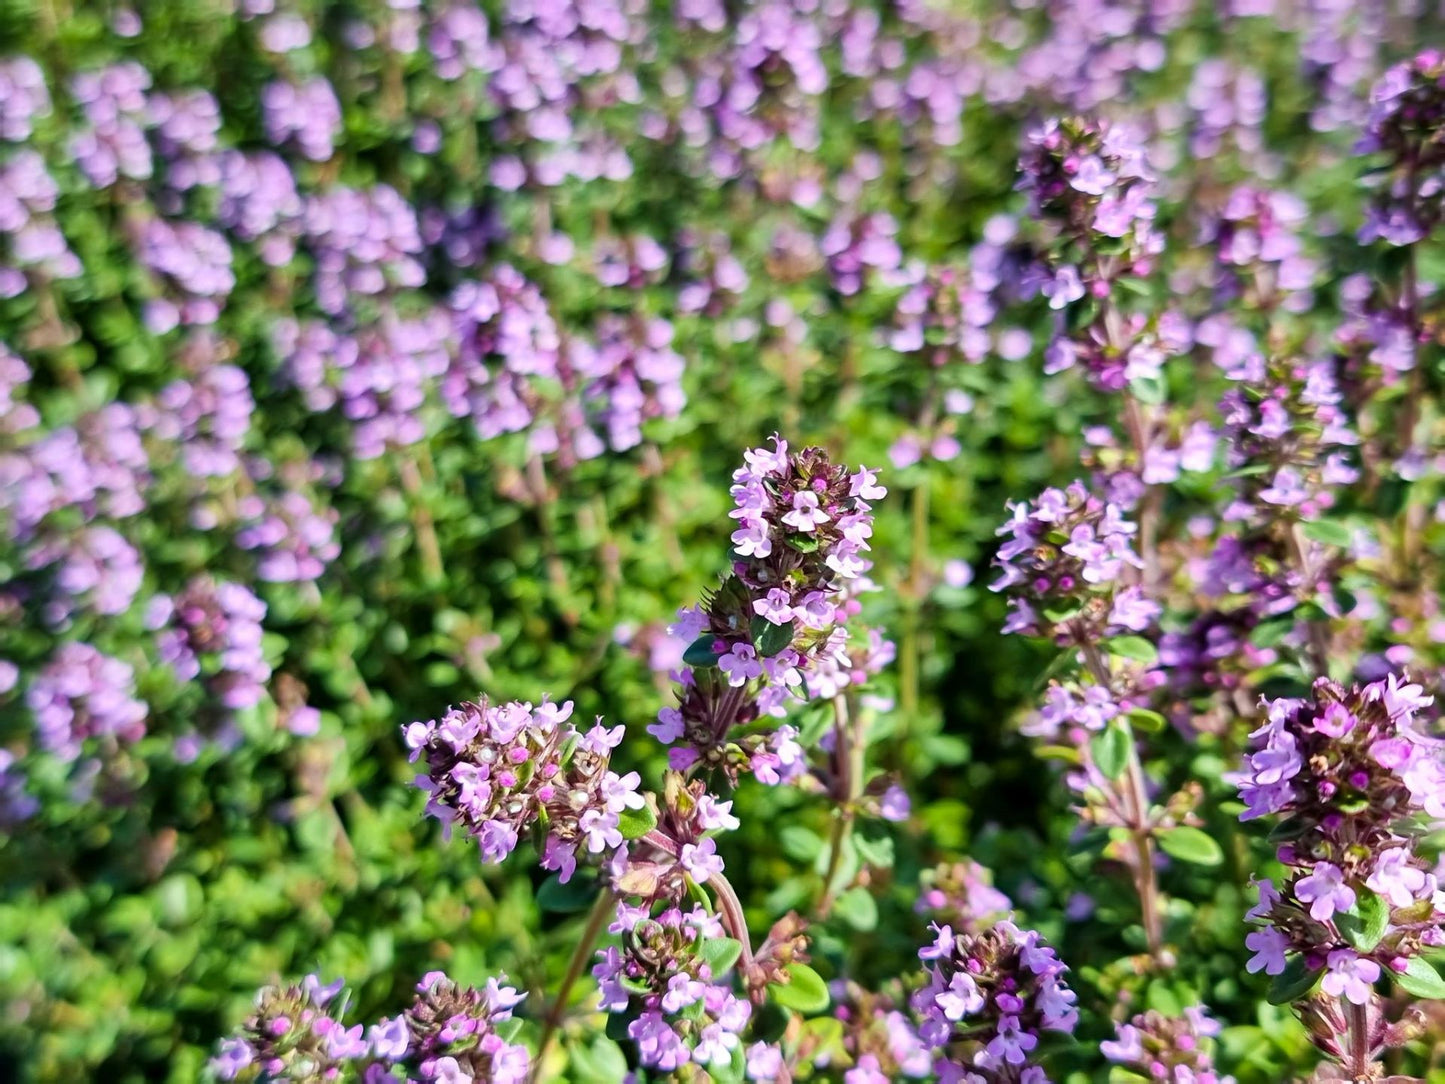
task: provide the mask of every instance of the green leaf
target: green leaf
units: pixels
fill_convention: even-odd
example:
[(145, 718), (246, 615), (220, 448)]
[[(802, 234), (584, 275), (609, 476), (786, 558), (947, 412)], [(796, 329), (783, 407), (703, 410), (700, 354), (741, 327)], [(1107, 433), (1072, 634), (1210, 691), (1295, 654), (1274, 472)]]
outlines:
[(1158, 712), (1144, 708), (1132, 708), (1126, 714), (1131, 724), (1136, 730), (1148, 733), (1162, 733), (1167, 727), (1167, 719)]
[(1354, 538), (1349, 528), (1343, 524), (1332, 520), (1319, 520), (1301, 524), (1301, 533), (1310, 540), (1340, 548), (1349, 548)]
[(1302, 998), (1311, 991), (1321, 976), (1322, 972), (1309, 969), (1303, 956), (1296, 956), (1287, 962), (1285, 970), (1273, 978), (1267, 994), (1267, 999), (1270, 1004), (1279, 1005), (1289, 1004)]
[(1166, 389), (1162, 377), (1157, 376), (1135, 377), (1129, 384), (1129, 389), (1136, 399), (1145, 404), (1156, 405), (1163, 403), (1166, 395)]
[(796, 533), (788, 536), (786, 541), (788, 546), (800, 553), (813, 553), (820, 547), (820, 541), (816, 535), (810, 534)]
[(1146, 1007), (1170, 1017), (1178, 1017), (1183, 1011), (1183, 1006), (1178, 995), (1163, 979), (1155, 979), (1150, 982), (1146, 990)]
[(750, 622), (750, 632), (752, 641), (760, 657), (774, 657), (792, 644), (795, 634), (795, 627), (792, 621), (779, 626), (761, 616), (755, 615)]
[(1252, 645), (1263, 648), (1269, 648), (1279, 646), (1290, 632), (1294, 629), (1296, 622), (1292, 614), (1272, 619), (1262, 622), (1250, 633), (1249, 640)]
[(825, 1016), (811, 1019), (805, 1022), (801, 1030), (805, 1042), (820, 1055), (830, 1061), (834, 1061), (846, 1053), (843, 1022), (835, 1017)]
[(684, 652), (683, 657), (684, 664), (696, 668), (704, 668), (716, 666), (717, 657), (713, 650), (713, 645), (717, 637), (707, 632), (692, 642)]
[(557, 874), (550, 875), (539, 888), (536, 895), (537, 904), (543, 910), (561, 913), (573, 913), (588, 909), (597, 897), (598, 886), (596, 877), (577, 873), (564, 885)]
[(782, 1006), (804, 1014), (820, 1013), (828, 1007), (830, 1000), (826, 984), (816, 971), (804, 964), (795, 962), (789, 965), (786, 970), (790, 980), (787, 984), (769, 983), (768, 990), (774, 1002)]
[(876, 869), (891, 869), (895, 861), (895, 850), (893, 840), (885, 836), (871, 839), (855, 834), (853, 838), (853, 844), (860, 861)]
[(1219, 865), (1224, 858), (1222, 849), (1215, 839), (1199, 828), (1181, 826), (1159, 830), (1157, 835), (1161, 848), (1172, 857), (1184, 862), (1210, 867)]
[[(617, 1042), (603, 1036), (587, 1046), (576, 1045), (568, 1048), (569, 1065), (573, 1072), (569, 1074), (575, 1080), (624, 1080), (628, 1068), (625, 1056)], [(615, 1014), (624, 1018), (626, 1014)]]
[(742, 946), (739, 940), (726, 937), (705, 939), (699, 949), (700, 954), (711, 970), (713, 979), (717, 980), (733, 967), (741, 953)]
[(802, 825), (790, 824), (783, 827), (779, 832), (777, 838), (784, 854), (798, 862), (809, 863), (817, 859), (823, 848), (824, 841), (818, 834)]
[(1434, 1000), (1445, 999), (1445, 982), (1432, 964), (1419, 956), (1410, 960), (1405, 972), (1396, 974), (1395, 978), (1400, 987), (1414, 996)]
[(1268, 834), (1267, 841), (1271, 843), (1278, 843), (1298, 839), (1309, 830), (1309, 824), (1298, 817), (1287, 817), (1279, 822)]
[(640, 838), (657, 825), (657, 818), (651, 807), (650, 803), (645, 802), (641, 808), (624, 808), (619, 815), (618, 827), (625, 839), (635, 839)]
[(1115, 779), (1122, 775), (1127, 764), (1131, 738), (1127, 731), (1115, 723), (1110, 723), (1105, 729), (1094, 736), (1090, 743), (1091, 754), (1099, 770), (1108, 778)]
[(877, 902), (866, 888), (859, 886), (850, 889), (839, 896), (835, 902), (834, 913), (844, 922), (860, 932), (868, 932), (876, 928), (879, 916)]
[(605, 1029), (605, 1036), (617, 1043), (622, 1043), (630, 1041), (630, 1037), (628, 1033), (629, 1022), (629, 1014), (624, 1012), (613, 1012), (608, 1014)]
[(1150, 641), (1141, 636), (1127, 635), (1113, 638), (1105, 642), (1104, 647), (1113, 655), (1141, 662), (1149, 666), (1158, 660), (1157, 649)]
[(1361, 953), (1368, 953), (1374, 950), (1385, 933), (1390, 921), (1390, 908), (1387, 902), (1375, 893), (1365, 888), (1358, 888), (1356, 892), (1356, 902), (1349, 912), (1336, 914), (1335, 923), (1341, 934), (1351, 946)]

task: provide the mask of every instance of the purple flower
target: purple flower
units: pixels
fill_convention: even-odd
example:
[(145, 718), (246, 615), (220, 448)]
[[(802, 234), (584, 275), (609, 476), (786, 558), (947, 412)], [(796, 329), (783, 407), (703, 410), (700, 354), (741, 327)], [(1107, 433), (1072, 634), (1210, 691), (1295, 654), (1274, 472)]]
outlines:
[(399, 1060), (406, 1055), (410, 1044), (410, 1035), (402, 1016), (373, 1026), (368, 1031), (368, 1039), (372, 1056), (389, 1061)]
[(1338, 949), (1329, 953), (1327, 960), (1327, 970), (1320, 986), (1324, 993), (1337, 997), (1343, 997), (1355, 1005), (1365, 1005), (1370, 1001), (1373, 983), (1380, 977), (1380, 967), (1375, 961), (1359, 956), (1351, 949)]
[(1246, 937), (1246, 945), (1254, 954), (1245, 966), (1249, 973), (1254, 973), (1264, 970), (1266, 974), (1277, 975), (1283, 972), (1286, 966), (1285, 950), (1289, 947), (1290, 941), (1283, 932), (1270, 926), (1250, 932)]
[(607, 768), (611, 751), (623, 739), (622, 727), (608, 729), (599, 722), (582, 738), (570, 724), (571, 702), (559, 705), (544, 701), (538, 706), (516, 701), (497, 706), (465, 703), (438, 721), (408, 724), (402, 731), (408, 748), (425, 753), (427, 770), (415, 783), (428, 794), (427, 813), (441, 821), (447, 830), (458, 823), (479, 842), (484, 862), (501, 862), (515, 849), (522, 833), (544, 817), (548, 826), (541, 864), (569, 880), (579, 859), (606, 856), (624, 844), (619, 816), (623, 810), (641, 808), (645, 799), (636, 791), (640, 778), (636, 772), (621, 776)]
[(1355, 892), (1345, 884), (1343, 871), (1326, 861), (1315, 865), (1312, 873), (1296, 882), (1294, 888), (1294, 895), (1303, 903), (1310, 903), (1309, 914), (1318, 921), (1328, 921), (1336, 911), (1346, 911), (1354, 905), (1356, 898)]
[(723, 872), (724, 866), (722, 858), (716, 854), (716, 842), (710, 838), (706, 838), (695, 844), (686, 844), (681, 848), (680, 862), (698, 883), (705, 883), (713, 877)]

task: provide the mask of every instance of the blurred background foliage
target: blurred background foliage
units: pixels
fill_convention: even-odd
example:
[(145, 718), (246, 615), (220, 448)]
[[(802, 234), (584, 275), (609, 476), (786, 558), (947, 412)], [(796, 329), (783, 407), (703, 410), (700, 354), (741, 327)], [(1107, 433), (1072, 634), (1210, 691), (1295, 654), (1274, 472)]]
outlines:
[[(841, 75), (837, 41), (821, 47), (833, 78), (819, 100), (815, 151), (771, 142), (745, 180), (719, 183), (682, 142), (640, 138), (641, 105), (621, 99), (572, 101), (579, 122), (628, 151), (632, 175), (510, 190), (490, 177), (497, 155), (516, 153), (499, 108), (472, 79), (442, 80), (425, 45), (412, 51), (346, 44), (357, 23), (383, 30), (411, 8), (375, 0), (299, 1), (285, 8), (310, 26), (310, 44), (278, 56), (257, 41), (268, 16), (221, 0), (147, 0), (132, 12), (109, 2), (0, 0), (0, 56), (31, 56), (44, 71), (54, 105), (20, 144), (41, 152), (59, 189), (54, 216), (85, 270), (0, 299), (0, 337), (33, 370), (26, 396), (47, 429), (116, 401), (152, 398), (184, 369), (185, 331), (156, 332), (145, 326), (140, 303), (158, 288), (134, 256), (126, 230), (161, 204), (160, 172), (149, 182), (96, 187), (77, 170), (67, 140), (84, 115), (66, 89), (74, 74), (135, 60), (150, 73), (154, 89), (203, 88), (215, 95), (226, 147), (266, 146), (261, 95), (277, 79), (325, 75), (334, 87), (343, 117), (333, 155), (323, 163), (288, 156), (302, 190), (388, 184), (414, 206), (484, 211), (496, 224), (483, 266), (513, 262), (538, 284), (562, 330), (589, 329), (604, 312), (663, 317), (672, 323), (688, 404), (678, 416), (649, 421), (642, 446), (562, 467), (528, 451), (525, 433), (486, 440), (432, 403), (423, 440), (372, 459), (348, 458), (350, 423), (338, 413), (311, 413), (287, 379), (273, 340), (277, 320), (327, 314), (315, 304), (308, 255), (268, 267), (249, 244), (233, 244), (234, 283), (214, 329), (255, 397), (244, 453), (276, 465), (312, 459), (340, 461), (318, 498), (336, 512), (340, 555), (313, 584), (257, 580), (254, 557), (221, 528), (198, 529), (197, 503), (236, 495), (227, 477), (203, 482), (201, 494), (163, 437), (147, 442), (153, 476), (144, 513), (125, 523), (145, 562), (143, 595), (176, 592), (198, 572), (247, 584), (267, 604), (265, 651), (275, 673), (300, 683), (321, 715), (315, 737), (295, 737), (280, 725), (275, 693), (239, 716), (244, 740), (185, 763), (170, 755), (187, 718), (204, 709), (204, 693), (158, 664), (141, 603), (58, 631), (35, 619), (25, 595), (0, 611), (0, 655), (33, 675), (62, 640), (85, 639), (135, 667), (149, 733), (127, 755), (128, 788), (112, 800), (70, 800), (66, 766), (30, 755), (28, 784), (39, 811), (0, 838), (0, 1046), (18, 1080), (197, 1080), (214, 1040), (243, 1016), (258, 986), (311, 971), (346, 976), (363, 1017), (404, 1003), (416, 975), (441, 966), (461, 983), (504, 970), (520, 988), (555, 988), (582, 917), (542, 912), (534, 895), (542, 873), (523, 862), (482, 870), (467, 844), (441, 845), (411, 781), (398, 727), (483, 691), (495, 699), (574, 698), (579, 714), (628, 724), (618, 761), (656, 779), (664, 760), (642, 729), (669, 699), (665, 626), (718, 578), (728, 559), (728, 480), (744, 449), (777, 432), (883, 470), (867, 617), (899, 643), (899, 659), (872, 691), (883, 764), (906, 779), (915, 813), (906, 824), (866, 826), (857, 845), (874, 877), (816, 943), (825, 974), (879, 981), (911, 966), (927, 922), (913, 911), (918, 876), (928, 865), (969, 854), (997, 880), (1079, 973), (1079, 988), (1111, 985), (1100, 969), (1139, 946), (1127, 885), (1099, 875), (1055, 775), (1014, 731), (1054, 653), (999, 631), (1003, 607), (985, 588), (995, 529), (1009, 499), (1066, 481), (1079, 472), (1078, 433), (1111, 405), (1072, 379), (1044, 379), (1038, 359), (1051, 315), (1037, 301), (1007, 315), (1035, 343), (1021, 359), (935, 369), (887, 346), (900, 287), (873, 280), (849, 297), (817, 266), (777, 275), (780, 233), (800, 229), (812, 238), (848, 209), (888, 213), (905, 257), (929, 264), (965, 259), (995, 215), (1019, 213), (1012, 186), (1021, 131), (1045, 109), (1101, 106), (1135, 112), (1174, 157), (1167, 225), (1186, 249), (1189, 208), (1259, 167), (1246, 154), (1191, 158), (1191, 80), (1211, 59), (1257, 74), (1269, 107), (1251, 129), (1275, 157), (1271, 182), (1294, 190), (1342, 228), (1359, 219), (1350, 131), (1311, 131), (1323, 75), (1300, 60), (1300, 41), (1318, 30), (1306, 6), (1294, 21), (1232, 15), (1212, 4), (1114, 4), (1118, 27), (1097, 27), (1068, 54), (1073, 82), (1030, 76), (1015, 95), (974, 93), (961, 104), (961, 139), (935, 144), (895, 115), (867, 116), (868, 79)], [(1299, 1028), (1282, 1009), (1256, 1008), (1263, 981), (1242, 973), (1247, 852), (1228, 854), (1228, 877), (1184, 867), (1165, 873), (1174, 943), (1189, 946), (1178, 973), (1152, 980), (1151, 1005), (1188, 1004), (1200, 995), (1228, 1024), (1224, 1058), (1242, 1082), (1274, 1080), (1308, 1060)], [(736, 796), (742, 827), (720, 845), (760, 927), (815, 890), (830, 811), (789, 788), (744, 787)], [(903, 41), (908, 64), (954, 50), (976, 62), (984, 79), (1020, 66), (1029, 47), (1087, 22), (1068, 3), (955, 5), (938, 22), (976, 30), (954, 38), (879, 6), (883, 27)], [(644, 104), (664, 98), (669, 72), (716, 47), (707, 35), (679, 28), (666, 3), (626, 9), (644, 31), (624, 49)], [(717, 231), (750, 277), (726, 316), (678, 308), (686, 237)], [(602, 239), (645, 233), (679, 259), (657, 280), (635, 288), (601, 286), (584, 257)], [(973, 407), (953, 420), (959, 453), (946, 461), (929, 457), (896, 469), (888, 456), (945, 388), (968, 392)], [(399, 312), (427, 310), (478, 267), (455, 266), (439, 243), (424, 252), (426, 283), (387, 299)], [(1398, 43), (1411, 46), (1425, 23), (1368, 4), (1374, 55), (1348, 89), (1357, 95)], [(617, 1053), (580, 1032), (555, 1077), (614, 1079)], [(29, 749), (24, 687), (0, 697), (5, 743)], [(816, 178), (825, 195), (811, 207), (767, 193), (795, 174)], [(539, 239), (565, 233), (580, 253), (561, 263), (538, 259)], [(785, 300), (806, 333), (796, 342), (772, 327), (768, 307)], [(1116, 63), (1109, 50), (1152, 41), (1161, 63)], [(19, 541), (0, 538), (0, 573), (23, 576)], [(1218, 750), (1194, 750), (1199, 775), (1216, 780), (1227, 765)], [(420, 153), (413, 137), (423, 122), (440, 128), (436, 153)], [(446, 9), (427, 0), (415, 13), (425, 29)], [(1310, 240), (1327, 262), (1345, 233)], [(206, 221), (207, 193), (192, 194), (186, 213)], [(361, 301), (348, 318), (363, 326), (380, 303)], [(1069, 907), (1080, 891), (1092, 896), (1092, 919)], [(502, 4), (482, 5), (495, 29), (507, 23)], [(845, 199), (839, 180), (876, 173)]]

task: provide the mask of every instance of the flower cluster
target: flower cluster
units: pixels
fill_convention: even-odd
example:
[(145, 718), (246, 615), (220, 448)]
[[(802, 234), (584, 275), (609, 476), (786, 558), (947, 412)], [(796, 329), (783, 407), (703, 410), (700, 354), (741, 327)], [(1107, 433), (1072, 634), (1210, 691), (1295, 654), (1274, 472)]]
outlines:
[(601, 950), (592, 974), (599, 984), (602, 1010), (631, 1015), (627, 1034), (635, 1041), (643, 1066), (670, 1073), (691, 1062), (702, 1066), (730, 1064), (751, 1016), (751, 1005), (736, 996), (722, 977), (733, 961), (712, 951), (718, 946), (731, 946), (730, 956), (736, 957), (737, 943), (724, 941), (720, 921), (698, 906), (687, 912), (671, 905), (653, 917), (649, 910), (620, 903), (611, 930), (621, 935), (622, 945)]
[(103, 743), (133, 743), (144, 735), (148, 710), (145, 703), (135, 697), (134, 670), (126, 662), (104, 655), (88, 643), (70, 642), (62, 645), (26, 691), (26, 701), (34, 716), (37, 739), (41, 747), (65, 761), (75, 761), (93, 740)]
[(990, 291), (964, 268), (941, 267), (930, 269), (900, 297), (895, 310), (894, 328), (887, 333), (886, 340), (890, 348), (900, 353), (921, 353), (932, 367), (940, 368), (956, 360), (976, 365), (984, 360), (991, 347), (990, 331), (996, 319), (998, 307)]
[(1249, 970), (1278, 976), (1292, 966), (1315, 977), (1324, 993), (1362, 1007), (1375, 1001), (1374, 984), (1387, 970), (1408, 984), (1413, 960), (1424, 949), (1445, 944), (1445, 908), (1429, 863), (1416, 853), (1414, 816), (1445, 817), (1445, 770), (1432, 743), (1417, 729), (1419, 713), (1433, 701), (1416, 685), (1392, 673), (1381, 680), (1347, 689), (1324, 677), (1316, 680), (1309, 700), (1280, 699), (1267, 704), (1268, 720), (1251, 735), (1255, 744), (1237, 781), (1246, 819), (1278, 816), (1279, 860), (1289, 869), (1283, 884), (1260, 880), (1258, 905), (1248, 915), (1264, 924), (1248, 936)]
[(1025, 931), (1006, 920), (978, 934), (956, 934), (948, 924), (933, 926), (937, 938), (918, 952), (927, 965), (928, 983), (913, 996), (913, 1007), (920, 1017), (919, 1036), (935, 1054), (934, 1068), (941, 1077), (965, 1084), (1046, 1084), (1047, 1079), (1034, 1054), (1045, 1030), (1071, 1034), (1077, 1022), (1076, 996), (1062, 978), (1068, 969), (1034, 931)]
[(621, 818), (629, 810), (642, 809), (645, 799), (636, 791), (641, 778), (634, 772), (621, 776), (609, 769), (610, 754), (623, 737), (624, 727), (607, 728), (599, 721), (583, 735), (570, 724), (572, 702), (533, 704), (515, 701), (496, 706), (466, 702), (435, 721), (413, 722), (402, 730), (413, 761), (423, 757), (427, 772), (416, 777), (416, 784), (429, 795), (426, 810), (449, 830), (457, 824), (478, 842), (483, 862), (499, 863), (515, 850), (522, 833), (536, 827), (543, 835), (542, 867), (558, 871), (563, 882), (569, 879), (580, 861), (603, 860), (624, 846)]
[(370, 1027), (368, 1034), (375, 1055), (381, 1042), (391, 1040), (391, 1060), (400, 1059), (403, 1033), (408, 1041), (405, 1052), (420, 1080), (445, 1084), (486, 1081), (495, 1084), (523, 1084), (531, 1078), (531, 1058), (527, 1047), (508, 1038), (514, 1035), (512, 1010), (526, 995), (494, 978), (481, 989), (457, 984), (440, 972), (429, 972), (417, 985), (418, 997), (401, 1017)]
[(889, 1084), (895, 1080), (929, 1078), (933, 1072), (933, 1059), (927, 1045), (920, 1039), (917, 1028), (891, 994), (866, 991), (854, 983), (837, 982), (835, 988), (835, 1015), (844, 1025), (843, 1045), (852, 1061), (852, 1066), (843, 1074), (843, 1084)]
[(1216, 219), (1205, 226), (1205, 240), (1215, 248), (1220, 271), (1215, 293), (1221, 302), (1240, 298), (1248, 305), (1266, 309), (1278, 305), (1291, 312), (1307, 310), (1313, 303), (1311, 287), (1318, 270), (1315, 261), (1304, 254), (1300, 233), (1308, 218), (1307, 206), (1297, 197), (1288, 191), (1271, 191), (1243, 184), (1229, 193)]
[(68, 536), (42, 537), (26, 556), (27, 567), (35, 569), (53, 565), (55, 595), (45, 607), (45, 618), (52, 626), (65, 627), (77, 612), (90, 612), (100, 615), (114, 615), (126, 612), (141, 589), (144, 571), (139, 554), (124, 536), (111, 527), (93, 523)]
[(1383, 192), (1371, 207), (1359, 236), (1362, 243), (1381, 239), (1394, 246), (1412, 245), (1427, 236), (1438, 223), (1445, 205), (1445, 55), (1431, 49), (1389, 69), (1371, 89), (1369, 115), (1356, 150), (1388, 156), (1389, 171)]
[(81, 264), (52, 215), (60, 192), (41, 156), (33, 151), (22, 150), (0, 163), (0, 250), (7, 254), (7, 266), (0, 274), (0, 297), (8, 298), (21, 294), (32, 280), (71, 279), (81, 275)]
[(292, 987), (267, 987), (258, 994), (256, 1007), (235, 1036), (222, 1042), (210, 1066), (220, 1080), (304, 1082), (347, 1079), (375, 1082), (395, 1080), (391, 1067), (399, 1067), (417, 1084), (526, 1084), (532, 1063), (527, 1048), (506, 1038), (515, 1032), (512, 1010), (525, 996), (495, 979), (489, 979), (484, 989), (458, 986), (441, 972), (429, 972), (417, 985), (415, 1002), (404, 1013), (369, 1026), (344, 1024), (345, 1006), (330, 1005), (343, 987), (343, 979), (324, 985), (314, 973)]
[(261, 101), (267, 139), (274, 145), (282, 147), (292, 141), (304, 157), (316, 161), (324, 161), (332, 156), (334, 138), (340, 129), (342, 120), (340, 107), (330, 83), (325, 78), (314, 78), (298, 84), (281, 81), (273, 82), (263, 89)]
[(1221, 1031), (1221, 1025), (1201, 1006), (1190, 1006), (1180, 1016), (1168, 1016), (1153, 1010), (1135, 1016), (1128, 1022), (1117, 1025), (1116, 1038), (1100, 1044), (1101, 1052), (1112, 1062), (1137, 1072), (1147, 1079), (1175, 1084), (1233, 1084), (1233, 1077), (1219, 1074), (1214, 1067), (1210, 1041)]
[(955, 863), (945, 863), (922, 873), (920, 880), (919, 893), (914, 905), (914, 910), (963, 933), (976, 933), (1009, 915), (1014, 907), (1009, 897), (993, 885), (991, 872), (975, 861), (966, 859)]
[(1228, 373), (1236, 382), (1220, 403), (1229, 466), (1234, 470), (1238, 499), (1224, 511), (1227, 520), (1285, 516), (1314, 519), (1333, 505), (1335, 489), (1356, 479), (1359, 473), (1346, 456), (1360, 440), (1343, 408), (1343, 398), (1332, 359), (1307, 362), (1282, 357), (1265, 361), (1257, 356)]
[(317, 580), (330, 562), (340, 554), (340, 545), (336, 537), (337, 513), (297, 490), (287, 490), (272, 502), (254, 495), (241, 502), (241, 513), (246, 524), (237, 532), (236, 543), (240, 548), (258, 551), (257, 576), (265, 582), (309, 582)]
[(1092, 643), (1109, 635), (1146, 629), (1158, 614), (1158, 608), (1137, 583), (1128, 582), (1132, 571), (1144, 567), (1131, 541), (1138, 530), (1118, 505), (1101, 500), (1077, 481), (1064, 490), (1047, 489), (1033, 502), (1010, 502), (1011, 518), (996, 532), (1006, 540), (999, 547), (996, 559), (1002, 575), (990, 588), (1006, 593), (1011, 613), (1003, 631), (1051, 637), (1060, 643)]
[[(158, 594), (149, 602), (147, 623), (157, 631), (158, 653), (182, 682), (202, 680), (221, 709), (218, 719), (204, 719), (199, 730), (223, 749), (230, 749), (240, 740), (235, 714), (260, 704), (272, 672), (264, 653), (262, 621), (266, 613), (266, 604), (242, 585), (201, 576), (193, 580), (181, 593), (173, 597)], [(199, 737), (195, 733), (179, 739), (176, 752), (184, 759), (192, 759), (199, 750)]]
[(1109, 295), (1113, 281), (1128, 274), (1144, 275), (1163, 247), (1164, 238), (1155, 226), (1155, 175), (1148, 162), (1145, 144), (1127, 126), (1082, 118), (1051, 118), (1030, 132), (1020, 162), (1019, 188), (1029, 195), (1031, 213), (1056, 224), (1071, 247), (1072, 263), (1063, 255), (1043, 289), (1053, 309), (1061, 309), (1090, 293), (1097, 298)]
[(683, 743), (669, 755), (674, 768), (685, 769), (697, 763), (724, 769), (732, 776), (745, 769), (769, 784), (798, 775), (803, 767), (792, 727), (778, 727), (771, 736), (755, 735), (739, 742), (730, 731), (763, 715), (781, 715), (788, 700), (802, 695), (827, 696), (866, 677), (865, 657), (849, 654), (846, 620), (857, 611), (856, 592), (870, 563), (864, 557), (872, 531), (871, 502), (887, 494), (866, 467), (851, 475), (817, 447), (790, 454), (786, 442), (774, 436), (774, 448), (745, 452), (745, 466), (734, 473), (733, 573), (701, 606), (683, 610), (670, 631), (693, 644), (685, 653), (680, 705), (663, 709), (649, 731), (666, 744)]
[(96, 188), (109, 188), (122, 178), (138, 182), (150, 178), (153, 168), (152, 156), (145, 134), (146, 93), (152, 82), (150, 73), (138, 63), (129, 61), (98, 70), (80, 73), (71, 80), (71, 95), (82, 107), (88, 125), (72, 136), (69, 149), (87, 180)]

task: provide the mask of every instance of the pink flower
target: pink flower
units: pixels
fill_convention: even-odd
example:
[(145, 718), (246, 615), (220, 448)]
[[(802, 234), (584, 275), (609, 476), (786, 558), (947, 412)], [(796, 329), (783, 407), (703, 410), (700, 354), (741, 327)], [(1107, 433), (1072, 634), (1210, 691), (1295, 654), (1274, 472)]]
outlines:
[(647, 731), (664, 744), (671, 744), (681, 739), (685, 731), (683, 717), (679, 709), (672, 707), (664, 707), (658, 713), (658, 721), (646, 727)]
[(1384, 897), (1395, 907), (1408, 907), (1426, 893), (1427, 875), (1424, 871), (1409, 864), (1409, 850), (1405, 847), (1396, 847), (1387, 851), (1379, 857), (1373, 870), (1366, 882), (1367, 887)]
[(1311, 917), (1322, 922), (1327, 921), (1338, 911), (1346, 911), (1356, 903), (1356, 893), (1345, 884), (1342, 870), (1327, 861), (1316, 864), (1311, 874), (1298, 880), (1294, 887), (1294, 893), (1299, 902), (1311, 904), (1309, 911)]
[(953, 975), (947, 988), (936, 996), (935, 1001), (948, 1020), (957, 1022), (967, 1015), (977, 1012), (983, 1008), (985, 1000), (973, 979), (966, 973), (959, 971)]
[(597, 755), (606, 755), (620, 743), (625, 733), (625, 725), (619, 725), (609, 729), (602, 725), (599, 717), (597, 724), (583, 736), (579, 744), (582, 749)]
[(756, 652), (752, 645), (744, 643), (734, 644), (730, 651), (719, 657), (718, 664), (720, 670), (728, 676), (729, 686), (738, 687), (763, 674), (762, 665), (756, 660)]
[(669, 977), (666, 991), (662, 996), (660, 1003), (663, 1010), (668, 1013), (675, 1014), (702, 998), (707, 988), (707, 983), (695, 980), (685, 972), (680, 972)]
[(545, 844), (543, 856), (540, 863), (542, 868), (558, 872), (560, 882), (564, 884), (568, 882), (575, 871), (577, 863), (574, 848), (554, 835), (549, 835)]
[(767, 557), (772, 551), (771, 541), (766, 523), (756, 522), (747, 525), (732, 533), (731, 538), (736, 554), (745, 557)]
[(1329, 953), (1327, 960), (1327, 972), (1320, 986), (1324, 993), (1337, 997), (1342, 996), (1355, 1005), (1366, 1005), (1370, 999), (1372, 984), (1380, 977), (1380, 967), (1375, 961), (1359, 956), (1351, 949), (1338, 949)]
[(753, 605), (754, 612), (771, 623), (780, 626), (788, 624), (793, 618), (794, 612), (790, 604), (791, 600), (788, 592), (780, 588), (771, 588), (765, 598), (754, 600)]
[(877, 472), (868, 468), (860, 466), (859, 471), (850, 477), (850, 495), (869, 501), (878, 500), (886, 496), (887, 488), (877, 484)]
[(681, 864), (698, 883), (705, 883), (714, 876), (723, 872), (724, 863), (721, 857), (716, 854), (716, 842), (710, 838), (706, 838), (695, 844), (684, 844), (681, 849), (680, 858)]
[(817, 494), (811, 490), (800, 490), (793, 495), (792, 509), (782, 517), (782, 522), (802, 533), (811, 533), (819, 526), (828, 522), (830, 518), (820, 507)]

